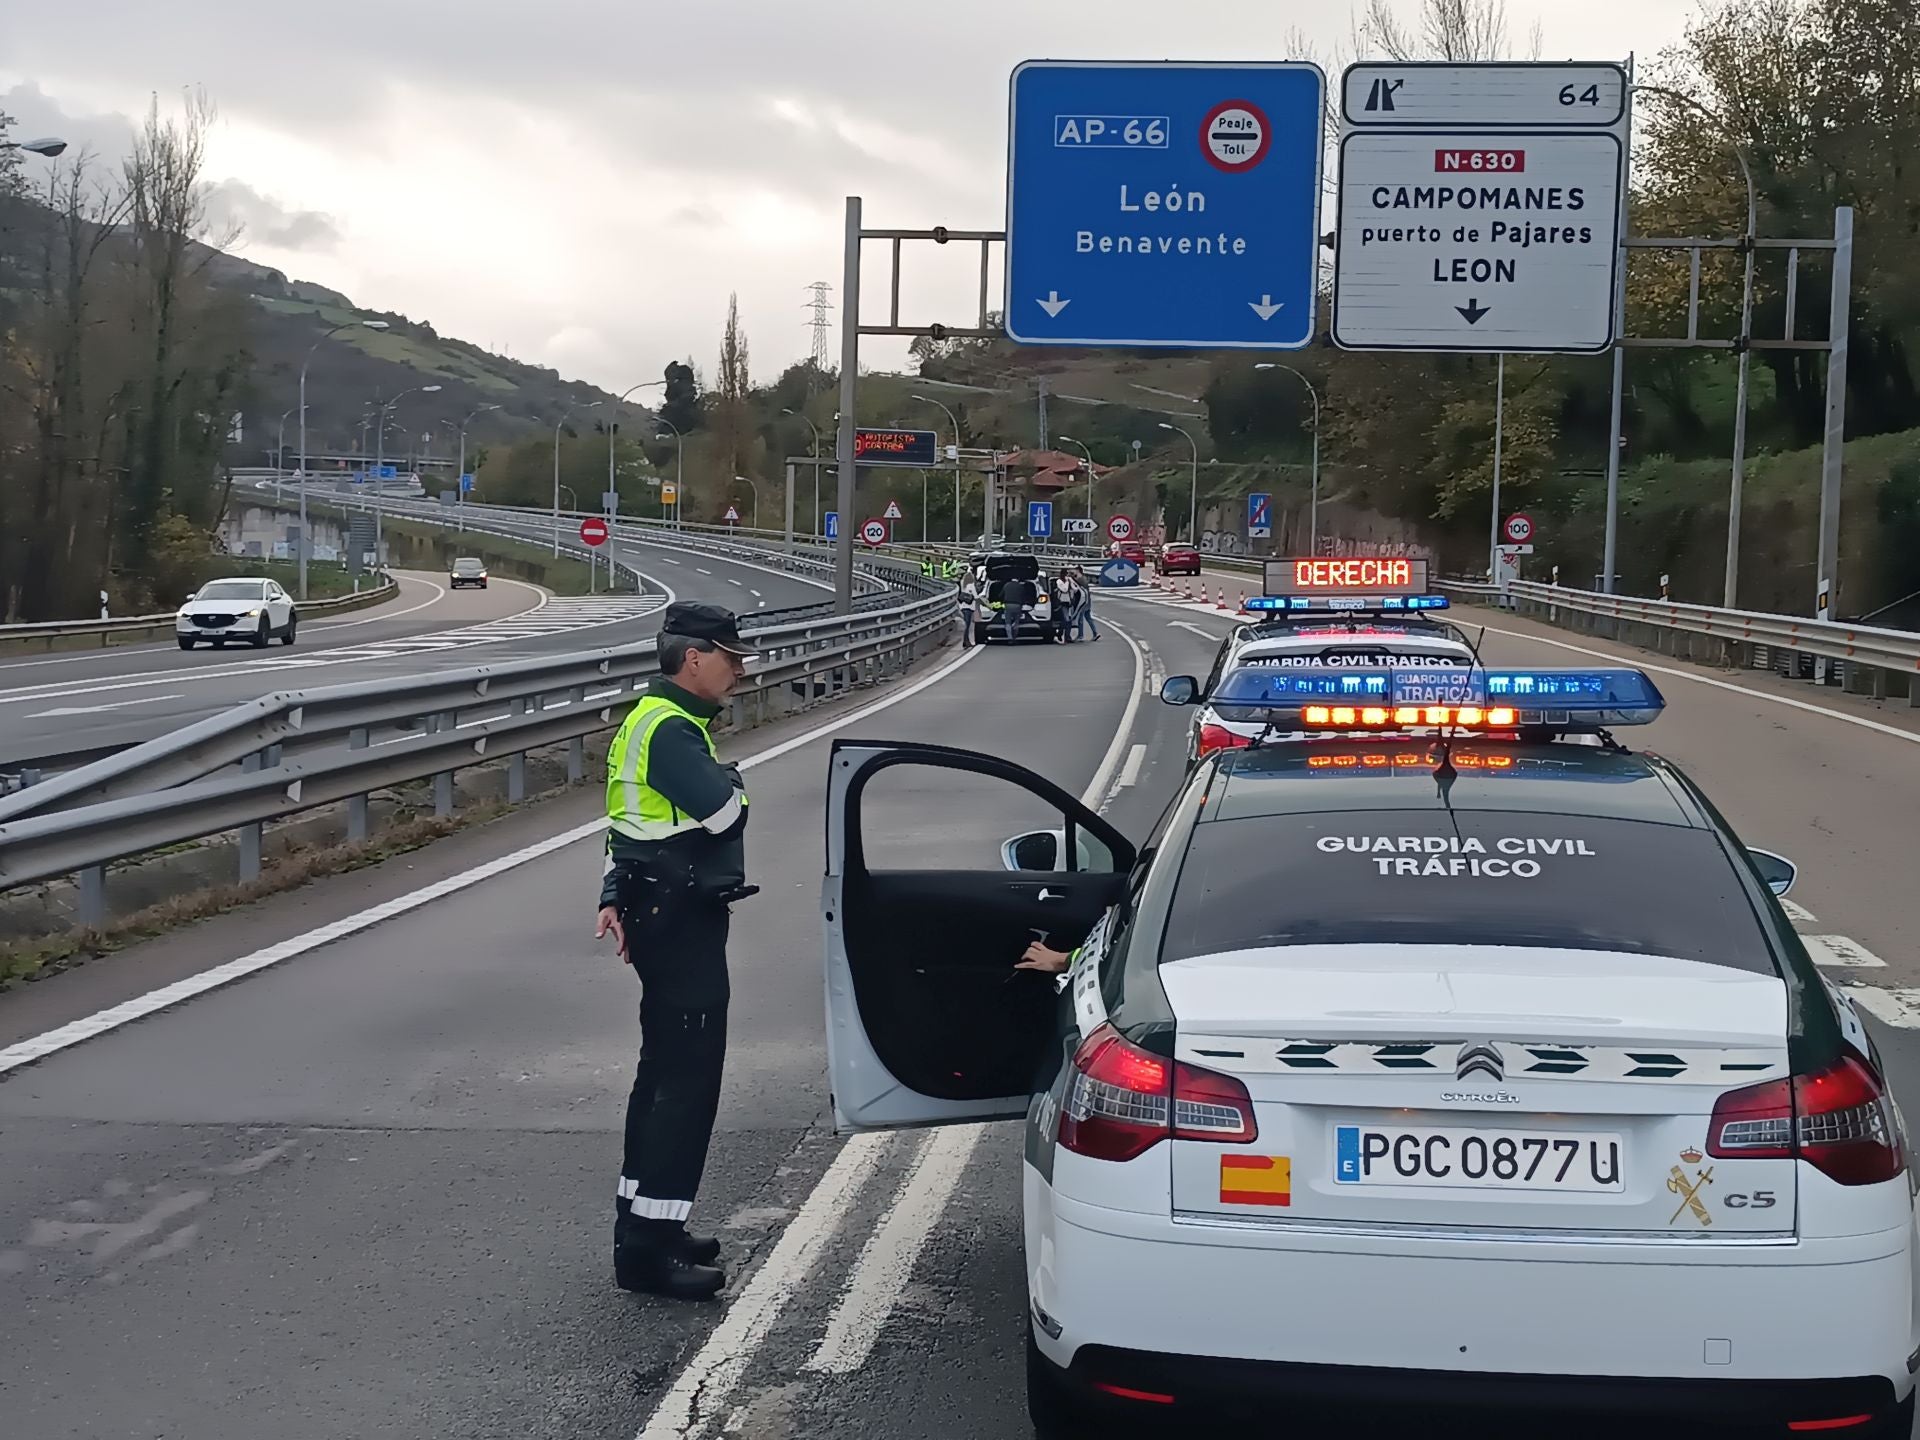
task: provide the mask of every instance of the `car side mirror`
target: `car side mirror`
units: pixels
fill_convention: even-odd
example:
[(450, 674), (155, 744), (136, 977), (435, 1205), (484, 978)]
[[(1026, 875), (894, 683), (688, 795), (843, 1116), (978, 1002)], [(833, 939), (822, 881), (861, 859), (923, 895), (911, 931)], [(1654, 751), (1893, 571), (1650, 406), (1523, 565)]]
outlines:
[(1762, 880), (1776, 897), (1784, 897), (1791, 891), (1797, 877), (1797, 866), (1791, 861), (1775, 853), (1750, 848), (1748, 853)]
[(1170, 676), (1164, 683), (1160, 692), (1160, 697), (1163, 703), (1179, 707), (1189, 706), (1195, 703), (1199, 694), (1199, 683), (1193, 676)]
[(1060, 873), (1060, 859), (1064, 838), (1064, 832), (1041, 830), (1017, 835), (1004, 842), (1001, 851), (1004, 868), (1008, 870), (1047, 873)]

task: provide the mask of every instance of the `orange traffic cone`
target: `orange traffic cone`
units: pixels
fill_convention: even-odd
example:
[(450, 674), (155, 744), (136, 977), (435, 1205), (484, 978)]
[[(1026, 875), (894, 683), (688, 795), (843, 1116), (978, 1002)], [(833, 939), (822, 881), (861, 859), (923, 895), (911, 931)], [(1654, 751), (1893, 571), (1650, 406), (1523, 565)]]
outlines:
[(1228, 609), (1225, 599), (1224, 590), (1224, 586), (1216, 588), (1217, 600), (1217, 608), (1224, 611)]

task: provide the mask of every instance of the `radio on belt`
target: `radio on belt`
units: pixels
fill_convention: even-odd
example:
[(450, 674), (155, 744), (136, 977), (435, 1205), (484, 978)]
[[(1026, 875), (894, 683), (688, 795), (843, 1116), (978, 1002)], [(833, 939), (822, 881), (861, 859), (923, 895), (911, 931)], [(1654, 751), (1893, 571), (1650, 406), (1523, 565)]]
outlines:
[(1247, 601), (1246, 608), (1253, 611), (1286, 612), (1335, 611), (1424, 611), (1450, 608), (1446, 596), (1426, 594), (1430, 576), (1427, 558), (1401, 557), (1334, 558), (1326, 557), (1295, 557), (1265, 561), (1263, 595)]

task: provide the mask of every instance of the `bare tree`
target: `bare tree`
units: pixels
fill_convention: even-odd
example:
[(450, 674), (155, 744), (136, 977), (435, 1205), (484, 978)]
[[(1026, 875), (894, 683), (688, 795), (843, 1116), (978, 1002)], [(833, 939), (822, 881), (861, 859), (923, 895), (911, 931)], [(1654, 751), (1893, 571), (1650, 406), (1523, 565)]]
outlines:
[[(1397, 14), (1392, 0), (1367, 0), (1365, 10), (1355, 18), (1353, 45), (1357, 54), (1380, 53), (1397, 62), (1437, 60), (1459, 62), (1509, 59), (1513, 53), (1505, 0), (1421, 0), (1416, 18), (1404, 20)], [(1543, 40), (1537, 24), (1528, 37), (1531, 58), (1538, 58)]]

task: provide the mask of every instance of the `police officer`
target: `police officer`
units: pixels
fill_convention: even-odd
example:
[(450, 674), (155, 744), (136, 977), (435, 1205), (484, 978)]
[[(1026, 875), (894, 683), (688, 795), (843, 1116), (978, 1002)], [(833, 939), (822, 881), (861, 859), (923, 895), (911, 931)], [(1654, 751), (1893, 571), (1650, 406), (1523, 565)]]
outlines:
[(657, 649), (661, 671), (621, 725), (608, 756), (608, 839), (596, 938), (611, 933), (642, 986), (640, 1055), (627, 1109), (614, 1245), (616, 1281), (621, 1287), (685, 1299), (708, 1299), (726, 1283), (716, 1238), (692, 1235), (685, 1226), (700, 1182), (717, 1109), (724, 1058), (729, 985), (725, 957), (731, 902), (757, 892), (745, 883), (744, 840), (749, 801), (737, 766), (719, 763), (709, 729), (742, 676), (750, 653), (731, 611), (709, 604), (676, 601), (666, 611)]

